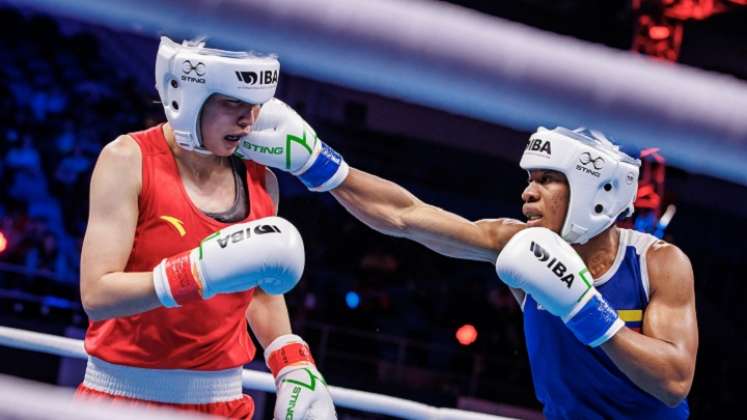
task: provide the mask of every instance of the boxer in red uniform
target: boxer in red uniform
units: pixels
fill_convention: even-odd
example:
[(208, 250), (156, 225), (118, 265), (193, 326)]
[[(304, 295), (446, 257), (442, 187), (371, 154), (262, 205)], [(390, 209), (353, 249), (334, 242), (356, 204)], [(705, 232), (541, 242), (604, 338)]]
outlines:
[(90, 214), (82, 252), (81, 271), (81, 297), (90, 322), (84, 343), (89, 356), (84, 383), (79, 386), (78, 395), (89, 398), (134, 401), (140, 404), (166, 406), (233, 418), (251, 418), (255, 409), (252, 399), (242, 393), (241, 367), (252, 360), (256, 352), (247, 331), (247, 323), (265, 349), (265, 359), (276, 378), (277, 394), (275, 418), (336, 418), (332, 399), (304, 341), (292, 333), (283, 295), (300, 280), (305, 261), (302, 239), (292, 223), (275, 216), (277, 209), (277, 180), (265, 166), (233, 157), (239, 139), (249, 133), (265, 102), (274, 96), (279, 66), (276, 58), (209, 49), (200, 45), (175, 43), (164, 37), (161, 41), (156, 66), (156, 84), (169, 122), (140, 132), (121, 136), (103, 148), (92, 176)]

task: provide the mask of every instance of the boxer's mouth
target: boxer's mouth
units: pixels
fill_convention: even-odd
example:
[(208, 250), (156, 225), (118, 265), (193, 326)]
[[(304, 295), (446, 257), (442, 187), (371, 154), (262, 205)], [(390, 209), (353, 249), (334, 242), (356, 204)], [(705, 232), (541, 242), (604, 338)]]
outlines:
[(522, 208), (523, 212), (527, 220), (527, 226), (540, 226), (543, 219), (543, 215), (535, 209), (527, 208)]

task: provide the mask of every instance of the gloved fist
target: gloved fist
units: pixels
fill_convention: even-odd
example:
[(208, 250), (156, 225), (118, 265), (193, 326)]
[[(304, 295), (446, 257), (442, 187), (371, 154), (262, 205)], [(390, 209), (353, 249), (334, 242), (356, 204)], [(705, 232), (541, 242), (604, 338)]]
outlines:
[(265, 359), (276, 380), (276, 403), (274, 413), (274, 419), (290, 420), (325, 420), (337, 418), (333, 402), (325, 381), (317, 369), (310, 354), (308, 346), (298, 335), (284, 335), (275, 339), (265, 350)]
[(557, 234), (547, 228), (526, 228), (513, 236), (498, 256), (496, 263), (497, 274), (508, 286), (524, 290), (549, 312), (561, 318), (566, 325), (580, 341), (593, 347), (600, 345), (609, 339), (623, 327), (624, 323), (593, 285), (593, 279), (581, 258), (570, 245)]
[(154, 288), (161, 303), (167, 307), (175, 307), (194, 300), (207, 299), (219, 293), (230, 293), (244, 291), (257, 286), (270, 294), (282, 294), (293, 288), (300, 279), (304, 268), (305, 260), (303, 242), (297, 229), (288, 221), (279, 217), (268, 217), (249, 222), (232, 225), (209, 235), (195, 248), (165, 259), (153, 269)]
[(319, 139), (311, 126), (291, 108), (279, 99), (272, 99), (263, 105), (258, 119), (253, 126), (250, 134), (241, 139), (235, 154), (243, 159), (249, 159), (264, 165), (289, 172), (297, 176), (311, 191), (329, 191), (343, 182), (349, 171), (348, 165), (337, 152)]

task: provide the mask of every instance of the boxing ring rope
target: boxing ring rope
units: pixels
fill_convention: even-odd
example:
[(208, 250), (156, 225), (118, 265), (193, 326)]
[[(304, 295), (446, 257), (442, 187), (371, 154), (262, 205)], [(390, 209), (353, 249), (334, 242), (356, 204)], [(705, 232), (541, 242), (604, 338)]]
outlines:
[[(384, 395), (332, 386), (328, 386), (336, 406), (372, 413), (411, 419), (454, 420), (498, 420), (509, 418), (446, 408), (439, 408), (408, 400)], [(0, 345), (32, 351), (79, 359), (88, 359), (82, 340), (75, 339), (30, 331), (8, 327), (0, 326)], [(252, 370), (244, 369), (242, 373), (242, 383), (245, 388), (274, 393), (275, 389), (274, 380), (271, 374)]]
[(443, 2), (414, 0), (123, 0), (0, 0), (154, 36), (159, 32), (185, 38), (206, 35), (218, 46), (278, 52), (283, 70), (343, 86), (395, 98), (528, 131), (539, 125), (585, 126), (599, 129), (626, 144), (642, 148), (658, 145), (674, 165), (747, 184), (747, 91), (747, 83), (731, 77), (672, 63), (663, 63), (622, 51), (535, 29)]

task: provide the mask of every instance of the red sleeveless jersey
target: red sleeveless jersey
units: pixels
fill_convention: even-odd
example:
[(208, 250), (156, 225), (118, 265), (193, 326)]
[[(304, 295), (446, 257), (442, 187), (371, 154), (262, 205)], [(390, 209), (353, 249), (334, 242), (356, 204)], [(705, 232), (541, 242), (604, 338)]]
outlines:
[[(256, 350), (248, 334), (245, 313), (254, 293), (253, 289), (243, 293), (220, 294), (208, 300), (189, 303), (177, 308), (158, 308), (133, 316), (90, 322), (85, 339), (85, 348), (89, 354), (111, 363), (147, 368), (174, 369), (219, 370), (241, 366), (253, 360)], [(131, 134), (139, 146), (142, 154), (142, 189), (139, 196), (139, 215), (132, 249), (125, 272), (151, 271), (162, 259), (196, 247), (204, 237), (229, 225), (208, 217), (195, 206), (187, 194), (178, 171), (176, 162), (163, 134), (162, 125)], [(245, 161), (250, 211), (244, 222), (274, 215), (273, 201), (264, 187), (265, 167), (250, 161)]]

